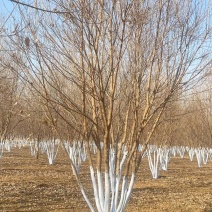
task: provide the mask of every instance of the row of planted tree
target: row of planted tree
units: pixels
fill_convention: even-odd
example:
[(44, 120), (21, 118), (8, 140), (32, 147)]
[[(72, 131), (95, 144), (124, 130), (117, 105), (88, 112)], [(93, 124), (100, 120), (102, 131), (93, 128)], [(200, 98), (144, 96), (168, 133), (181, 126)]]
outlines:
[[(0, 34), (0, 118), (1, 148), (9, 147), (8, 142), (20, 138), (36, 141), (40, 151), (46, 151), (52, 163), (55, 156), (55, 147), (51, 142), (43, 143), (44, 140), (58, 140), (71, 158), (72, 168), (82, 193), (91, 211), (123, 211), (127, 203), (131, 193), (136, 175), (143, 157), (147, 155), (153, 175), (157, 177), (158, 164), (165, 146), (188, 146), (197, 149), (193, 152), (198, 155), (198, 148), (206, 149), (211, 147), (212, 134), (211, 91), (211, 40), (212, 36), (211, 5), (210, 0), (187, 0), (183, 1), (163, 0), (142, 1), (132, 0), (128, 1), (124, 0), (77, 0), (73, 1), (63, 0), (35, 0), (33, 5), (31, 1), (12, 0), (14, 7), (9, 16), (2, 19)], [(96, 208), (90, 202), (83, 189), (79, 172), (81, 158), (83, 151), (89, 165), (94, 192)], [(70, 143), (71, 147), (65, 141), (81, 141), (81, 147), (76, 151), (73, 146), (78, 144)], [(150, 144), (163, 147), (154, 149)], [(91, 142), (96, 145), (91, 148)]]
[[(168, 164), (171, 157), (177, 157), (184, 158), (186, 152), (191, 162), (193, 161), (195, 155), (197, 162), (199, 168), (204, 164), (205, 166), (212, 158), (212, 148), (199, 147), (177, 146), (170, 147), (166, 146), (162, 146), (148, 145), (148, 146), (143, 154), (142, 158), (147, 157), (149, 165), (150, 170), (154, 179), (157, 179), (159, 175), (159, 170), (163, 170), (167, 171)], [(10, 141), (6, 140), (5, 142), (1, 142), (0, 145), (1, 154), (0, 155), (2, 158), (4, 150), (11, 153), (12, 147), (16, 147), (20, 149), (24, 147), (30, 147), (30, 152), (32, 157), (36, 157), (38, 160), (38, 154), (46, 154), (50, 165), (53, 165), (57, 155), (59, 148), (61, 148), (61, 144), (59, 140), (49, 141), (34, 141), (22, 140)], [(87, 156), (85, 144), (76, 141), (72, 142), (64, 141), (65, 150), (72, 161), (78, 173), (80, 173), (80, 167), (82, 162), (87, 160)], [(97, 147), (94, 142), (90, 142), (89, 147), (93, 154), (97, 154)], [(114, 150), (110, 148), (110, 159), (112, 164), (114, 154)], [(122, 148), (122, 158), (126, 154), (128, 154), (124, 145)], [(137, 150), (138, 154), (141, 152), (144, 147), (140, 144)], [(101, 143), (101, 149), (103, 149), (103, 143)]]
[[(201, 147), (197, 148), (181, 146), (172, 146), (174, 147), (149, 145), (146, 147), (139, 145), (137, 150), (137, 154), (140, 154), (145, 147), (142, 158), (147, 157), (150, 171), (153, 179), (157, 179), (160, 174), (160, 170), (167, 171), (171, 157), (176, 157), (183, 158), (187, 156), (192, 162), (196, 156), (198, 167), (205, 165), (210, 161), (212, 163), (212, 148), (207, 148)], [(130, 180), (125, 177), (122, 178), (122, 172), (128, 153), (125, 146), (122, 146), (120, 169), (118, 176), (115, 173), (115, 150), (110, 147), (109, 158), (110, 169), (109, 167), (110, 194), (111, 206), (110, 210), (112, 211), (112, 206), (116, 212), (120, 207), (120, 211), (123, 211), (132, 191), (134, 180), (134, 175), (132, 175)], [(38, 156), (38, 152), (41, 154), (46, 154), (50, 165), (54, 164), (59, 149), (62, 145), (58, 139), (51, 141), (39, 141), (19, 140), (0, 142), (0, 149), (1, 151), (0, 158), (3, 154), (4, 149), (10, 152), (12, 148), (16, 147), (17, 148), (29, 147), (32, 157)], [(71, 162), (73, 173), (78, 175), (78, 177), (86, 171), (81, 169), (81, 164), (87, 160), (88, 156), (85, 144), (79, 141), (70, 142), (68, 141), (64, 141), (65, 150), (68, 155)], [(103, 178), (102, 173), (97, 171), (95, 176), (94, 171), (90, 166), (92, 184), (94, 193), (95, 202), (98, 210), (104, 210), (100, 207), (104, 207), (104, 199)], [(87, 189), (79, 183), (81, 191), (91, 210), (93, 207), (90, 202), (91, 196), (86, 196), (84, 189)], [(93, 155), (97, 154), (98, 149), (94, 142), (89, 142), (89, 150)], [(104, 150), (104, 144), (101, 142), (101, 149)]]

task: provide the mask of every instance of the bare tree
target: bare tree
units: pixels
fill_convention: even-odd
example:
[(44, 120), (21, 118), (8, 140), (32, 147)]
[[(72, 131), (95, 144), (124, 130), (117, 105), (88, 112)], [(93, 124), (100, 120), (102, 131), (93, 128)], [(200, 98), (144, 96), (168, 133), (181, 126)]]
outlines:
[[(16, 48), (16, 52), (12, 54), (15, 65), (11, 64), (6, 65), (15, 72), (17, 66), (24, 71), (19, 76), (31, 86), (43, 100), (47, 116), (54, 132), (61, 141), (63, 137), (57, 117), (79, 135), (79, 139), (86, 147), (94, 193), (96, 207), (98, 211), (123, 211), (129, 199), (142, 156), (154, 133), (169, 102), (176, 98), (176, 96), (195, 85), (196, 82), (204, 76), (204, 71), (208, 64), (211, 57), (210, 49), (207, 43), (211, 36), (210, 7), (210, 1), (173, 1), (169, 0), (139, 1), (89, 1), (85, 0), (71, 1), (47, 1), (37, 2), (37, 6), (24, 2), (12, 0), (19, 5), (23, 25), (26, 29), (10, 40)], [(73, 170), (82, 193), (90, 209), (94, 212), (94, 208), (86, 195), (80, 180), (80, 175), (72, 161)], [(97, 157), (92, 154), (90, 147), (91, 142), (95, 143), (97, 150)], [(139, 144), (144, 144), (141, 152), (137, 151)]]

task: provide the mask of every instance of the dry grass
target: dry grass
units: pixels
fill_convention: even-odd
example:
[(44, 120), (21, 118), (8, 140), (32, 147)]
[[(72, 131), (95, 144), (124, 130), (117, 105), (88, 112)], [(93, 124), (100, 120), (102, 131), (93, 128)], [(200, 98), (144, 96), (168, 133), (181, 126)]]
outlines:
[[(12, 211), (16, 212), (31, 211), (42, 212), (51, 211), (58, 212), (79, 211), (84, 212), (89, 211), (78, 188), (74, 177), (72, 173), (69, 160), (61, 149), (56, 159), (55, 165), (48, 165), (47, 156), (42, 154), (38, 161), (30, 156), (30, 151), (27, 147), (22, 149), (12, 149), (12, 153), (4, 153), (4, 155), (0, 160), (0, 211), (4, 212), (8, 212)], [(146, 159), (144, 159), (135, 183), (134, 190), (127, 209), (128, 212), (143, 211), (183, 211), (190, 211), (194, 212), (203, 211), (212, 212), (212, 163), (211, 161), (206, 165), (201, 168), (197, 167), (196, 158), (193, 163), (187, 158), (172, 158), (167, 172), (162, 171), (159, 179), (155, 180), (151, 179), (150, 172), (148, 168)], [(92, 196), (90, 177), (85, 163), (82, 168), (84, 170), (82, 179), (87, 189), (86, 192)]]

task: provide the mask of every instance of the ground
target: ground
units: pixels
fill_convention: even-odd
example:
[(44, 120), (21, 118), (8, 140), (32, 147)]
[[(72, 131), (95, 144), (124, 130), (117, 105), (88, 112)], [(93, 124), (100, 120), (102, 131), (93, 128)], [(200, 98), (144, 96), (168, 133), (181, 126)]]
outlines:
[[(54, 165), (48, 165), (47, 156), (42, 154), (38, 160), (31, 157), (29, 148), (23, 148), (21, 149), (15, 148), (9, 153), (5, 152), (2, 158), (0, 158), (0, 211), (5, 212), (28, 212), (32, 211), (37, 212), (73, 212), (77, 211), (85, 212), (89, 210), (79, 190), (71, 169), (69, 160), (61, 148), (59, 152)], [(197, 212), (199, 211), (212, 212), (212, 161), (198, 169), (196, 157), (192, 163), (187, 156), (182, 159), (180, 157), (172, 158), (168, 167), (168, 171), (161, 171), (160, 178), (156, 180), (151, 179), (150, 172), (147, 165), (147, 160), (144, 159), (137, 176), (133, 192), (126, 211), (131, 212), (165, 211), (169, 212), (188, 211)], [(82, 167), (83, 171), (82, 179), (86, 187), (88, 196), (92, 196), (90, 177), (85, 163)]]

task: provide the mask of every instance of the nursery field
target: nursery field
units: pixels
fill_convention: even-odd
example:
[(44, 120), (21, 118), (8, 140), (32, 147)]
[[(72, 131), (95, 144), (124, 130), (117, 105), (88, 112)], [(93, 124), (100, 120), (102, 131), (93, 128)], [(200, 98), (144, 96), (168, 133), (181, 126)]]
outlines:
[[(76, 183), (75, 177), (73, 176), (69, 160), (64, 150), (60, 149), (54, 165), (49, 165), (46, 154), (40, 156), (38, 160), (31, 157), (29, 148), (25, 147), (20, 149), (16, 148), (9, 153), (5, 152), (2, 158), (0, 158), (0, 211), (5, 212), (21, 212), (25, 211), (44, 212), (50, 211), (57, 212), (79, 211), (84, 212), (89, 211)], [(190, 211), (197, 212), (199, 211), (212, 212), (212, 161), (209, 161), (208, 164), (198, 168), (196, 158), (191, 162), (186, 154), (184, 158), (176, 157), (172, 157), (168, 167), (168, 171), (160, 171), (160, 179), (152, 180), (148, 165), (147, 158), (144, 158), (135, 182), (134, 189), (126, 211), (134, 212), (135, 211), (183, 211)], [(86, 162), (82, 164), (81, 172), (83, 182), (86, 187), (86, 192), (89, 196), (93, 196), (91, 188), (92, 184), (90, 180), (89, 172)]]

